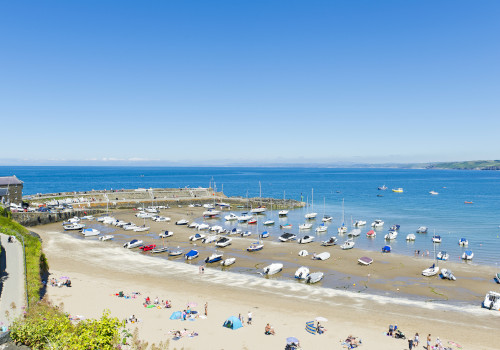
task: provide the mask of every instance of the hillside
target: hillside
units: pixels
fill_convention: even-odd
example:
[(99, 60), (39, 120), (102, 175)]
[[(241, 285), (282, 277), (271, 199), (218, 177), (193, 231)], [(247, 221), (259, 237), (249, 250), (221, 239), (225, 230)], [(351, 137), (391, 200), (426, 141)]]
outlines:
[(432, 163), (427, 166), (428, 169), (446, 169), (469, 170), (500, 170), (500, 160), (480, 160), (478, 161), (451, 162)]

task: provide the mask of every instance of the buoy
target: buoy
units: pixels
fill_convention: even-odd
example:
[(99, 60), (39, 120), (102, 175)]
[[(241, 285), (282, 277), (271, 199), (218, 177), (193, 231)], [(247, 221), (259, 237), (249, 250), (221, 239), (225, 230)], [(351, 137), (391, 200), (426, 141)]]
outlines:
[(356, 286), (355, 282), (353, 285), (354, 286)]

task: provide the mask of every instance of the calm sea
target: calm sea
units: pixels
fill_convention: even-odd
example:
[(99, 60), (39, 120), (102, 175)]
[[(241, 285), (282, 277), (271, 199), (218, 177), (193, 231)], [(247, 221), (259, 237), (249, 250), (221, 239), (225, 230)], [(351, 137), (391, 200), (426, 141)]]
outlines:
[[(229, 196), (258, 197), (260, 181), (263, 197), (288, 198), (311, 201), (314, 188), (314, 211), (319, 214), (314, 226), (320, 225), (323, 214), (332, 215), (334, 220), (329, 226), (329, 232), (318, 238), (325, 239), (331, 235), (337, 236), (337, 228), (342, 221), (342, 203), (343, 199), (346, 225), (353, 220), (364, 220), (369, 222), (355, 242), (357, 247), (377, 251), (385, 244), (384, 235), (392, 224), (402, 225), (397, 239), (390, 244), (395, 252), (412, 256), (416, 250), (433, 252), (434, 247), (431, 238), (434, 232), (442, 236), (443, 242), (436, 245), (436, 251), (445, 250), (450, 254), (450, 260), (459, 261), (463, 248), (458, 247), (458, 240), (462, 237), (469, 239), (469, 249), (475, 253), (474, 262), (496, 266), (500, 263), (500, 172), (490, 171), (457, 171), (435, 170), (303, 168), (222, 168), (114, 167), (0, 167), (0, 176), (15, 175), (24, 182), (24, 194), (105, 189), (124, 189), (158, 187), (208, 187), (213, 178), (217, 188)], [(292, 232), (298, 233), (298, 225), (305, 222), (304, 215), (311, 207), (290, 212), (288, 219), (279, 219), (275, 210), (260, 218), (261, 222), (269, 218), (276, 220), (276, 225), (267, 229), (274, 237), (280, 234), (279, 224), (287, 222), (293, 224)], [(374, 219), (385, 220), (385, 228), (378, 230), (376, 239), (367, 239), (365, 235)], [(408, 233), (414, 233), (419, 226), (428, 226), (429, 234), (418, 234), (415, 243), (407, 243), (405, 239)], [(404, 193), (392, 193), (391, 188), (404, 188)], [(383, 192), (376, 189), (385, 184), (389, 189)], [(261, 225), (252, 230), (265, 230)], [(429, 194), (430, 190), (437, 191), (438, 195)], [(469, 200), (474, 204), (464, 204)], [(317, 236), (312, 229), (311, 234)]]

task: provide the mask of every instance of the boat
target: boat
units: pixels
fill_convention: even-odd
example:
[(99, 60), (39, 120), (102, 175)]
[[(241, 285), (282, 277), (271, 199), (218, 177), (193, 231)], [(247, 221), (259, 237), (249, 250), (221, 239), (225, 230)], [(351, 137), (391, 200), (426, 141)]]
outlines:
[(352, 239), (349, 239), (345, 241), (340, 247), (342, 250), (346, 250), (351, 249), (354, 247), (355, 243)]
[(434, 235), (432, 238), (432, 242), (435, 243), (441, 243), (442, 240), (440, 235)]
[(158, 222), (170, 222), (171, 220), (171, 218), (169, 217), (159, 216), (157, 216), (153, 218), (153, 221)]
[(461, 238), (458, 243), (460, 247), (461, 246), (464, 247), (468, 247), (468, 240), (465, 238)]
[(264, 246), (264, 244), (260, 242), (255, 242), (251, 244), (247, 249), (248, 252), (253, 252), (262, 250)]
[(373, 259), (369, 257), (362, 257), (358, 259), (358, 263), (359, 263), (366, 266), (370, 265), (373, 261)]
[(215, 242), (218, 240), (218, 236), (216, 235), (210, 235), (206, 236), (206, 237), (202, 239), (202, 243), (207, 244)]
[(171, 231), (166, 230), (166, 231), (163, 232), (159, 234), (159, 237), (162, 238), (167, 238), (173, 236), (173, 232)]
[(348, 234), (348, 236), (352, 237), (356, 237), (360, 236), (361, 232), (361, 230), (359, 229), (355, 229), (351, 230)]
[(186, 253), (184, 257), (185, 257), (186, 260), (192, 260), (198, 257), (199, 256), (199, 252), (198, 251), (193, 249), (194, 250), (191, 250), (187, 253)]
[(133, 223), (131, 223), (129, 224), (124, 225), (123, 224), (122, 229), (126, 231), (131, 231), (135, 229), (138, 226)]
[(136, 227), (132, 230), (136, 232), (142, 232), (147, 231), (151, 228), (148, 226), (147, 226), (141, 225), (143, 226)]
[(379, 228), (383, 226), (384, 225), (384, 221), (383, 221), (379, 219), (375, 220), (373, 220), (375, 221), (371, 223), (371, 227), (375, 228)]
[(313, 236), (307, 235), (303, 237), (298, 240), (298, 243), (301, 244), (305, 244), (313, 242), (315, 237)]
[(498, 285), (499, 283), (500, 285), (500, 273), (496, 273), (495, 277), (494, 275), (494, 279)]
[(123, 227), (125, 225), (132, 224), (130, 223), (122, 220), (118, 220), (114, 222), (113, 225), (119, 227)]
[(312, 188), (311, 210), (311, 212), (306, 214), (305, 213), (305, 218), (309, 220), (315, 219), (317, 215), (318, 214), (314, 212), (314, 207), (313, 198), (314, 192)]
[(383, 186), (378, 187), (378, 190), (387, 190), (387, 188), (384, 184)]
[(242, 233), (242, 231), (240, 229), (234, 228), (228, 233), (231, 235), (238, 235)]
[(494, 292), (495, 291), (491, 291), (486, 294), (486, 295), (484, 300), (482, 304), (483, 307), (488, 309), (491, 310), (495, 310), (500, 311), (500, 293)]
[(382, 247), (382, 253), (390, 253), (392, 250), (391, 246), (387, 245), (386, 245)]
[(232, 239), (227, 237), (223, 237), (219, 239), (215, 244), (216, 247), (225, 247), (229, 246), (232, 242)]
[(150, 251), (154, 249), (155, 247), (156, 249), (156, 244), (151, 244), (149, 245), (141, 246), (140, 249), (144, 251)]
[(80, 219), (85, 220), (94, 220), (94, 217), (91, 215), (87, 215), (85, 216), (84, 216)]
[(171, 256), (179, 256), (183, 254), (183, 250), (179, 249), (179, 248), (178, 246), (176, 250), (171, 250), (168, 255)]
[(425, 234), (428, 232), (428, 228), (424, 226), (422, 226), (418, 228), (416, 232), (416, 233)]
[(208, 210), (203, 212), (203, 217), (208, 218), (215, 218), (220, 215), (221, 212), (217, 210), (215, 210), (211, 209), (213, 210)]
[(471, 201), (465, 201), (464, 204), (473, 204), (473, 202)]
[(300, 256), (308, 256), (309, 254), (307, 250), (300, 250), (298, 254)]
[(396, 224), (395, 224), (391, 226), (389, 230), (392, 231), (398, 231), (400, 229), (400, 225)]
[(323, 252), (319, 254), (314, 253), (312, 257), (313, 260), (326, 260), (330, 258), (330, 253), (328, 252)]
[(453, 274), (451, 270), (447, 269), (442, 269), (440, 275), (442, 279), (455, 280), (456, 280), (456, 278)]
[(273, 263), (263, 268), (263, 275), (273, 275), (280, 272), (283, 268), (283, 264), (279, 263)]
[(222, 260), (220, 264), (223, 266), (229, 266), (235, 263), (236, 259), (237, 258), (229, 258)]
[(381, 194), (377, 194), (377, 197), (385, 197)]
[(64, 230), (68, 231), (71, 230), (80, 230), (84, 228), (85, 226), (85, 224), (75, 223), (77, 224), (71, 224), (65, 225), (63, 226)]
[(353, 225), (354, 227), (358, 227), (366, 225), (366, 221), (362, 220), (359, 220), (355, 221)]
[(210, 229), (210, 225), (209, 225), (205, 223), (201, 223), (203, 224), (199, 224), (197, 228), (198, 231), (205, 230), (206, 230)]
[(304, 279), (308, 276), (310, 271), (308, 267), (302, 266), (297, 269), (295, 273), (295, 278), (300, 279)]
[(245, 231), (241, 233), (241, 237), (247, 237), (251, 235), (253, 233), (250, 231)]
[(274, 225), (275, 223), (275, 221), (273, 220), (268, 220), (264, 221), (263, 225), (267, 226)]
[(327, 228), (328, 230), (327, 226), (326, 226), (323, 224), (319, 225), (315, 230), (315, 232), (320, 233), (327, 232)]
[(247, 221), (249, 222), (246, 223), (251, 224), (257, 224), (257, 219), (255, 218), (253, 218)]
[(124, 248), (130, 249), (142, 246), (143, 245), (143, 241), (141, 240), (134, 239), (128, 242), (123, 245)]
[(215, 225), (211, 227), (210, 228), (209, 230), (213, 232), (218, 232), (222, 230), (223, 230), (222, 226), (218, 225)]
[(429, 194), (434, 195), (438, 195), (439, 193), (435, 191), (434, 192), (433, 190), (429, 192)]
[(194, 241), (201, 240), (206, 237), (206, 235), (198, 233), (196, 233), (196, 234), (189, 237), (190, 242), (191, 241)]
[(229, 215), (224, 216), (225, 220), (228, 221), (234, 221), (238, 220), (239, 217), (236, 214), (232, 213), (227, 214)]
[(321, 246), (332, 246), (336, 244), (338, 240), (337, 237), (332, 237), (334, 236), (330, 237), (331, 238), (325, 241), (322, 241)]
[(345, 224), (345, 218), (344, 203), (344, 199), (342, 199), (342, 223), (340, 227), (338, 228), (338, 232), (339, 234), (343, 234), (347, 233), (347, 228)]
[(438, 253), (436, 257), (438, 260), (442, 260), (445, 261), (449, 259), (449, 254), (445, 251), (442, 251), (438, 252)]
[(87, 228), (82, 230), (82, 234), (86, 237), (92, 236), (96, 236), (100, 234), (101, 232), (99, 230), (91, 228)]
[(280, 210), (278, 213), (279, 216), (287, 216), (289, 212), (289, 210)]
[(462, 259), (465, 260), (472, 260), (474, 255), (475, 254), (471, 251), (465, 251), (462, 255)]
[(168, 247), (162, 246), (164, 247), (157, 247), (151, 250), (150, 253), (156, 254), (159, 253), (166, 252), (168, 251)]
[(268, 238), (270, 235), (271, 234), (267, 231), (265, 231), (263, 232), (258, 236), (262, 239), (263, 238)]
[(299, 226), (299, 230), (306, 230), (311, 229), (313, 225), (310, 223), (305, 223), (300, 225)]
[(218, 253), (214, 253), (212, 254), (203, 261), (206, 263), (214, 263), (222, 260), (223, 254)]
[(253, 219), (253, 216), (252, 215), (248, 215), (248, 213), (242, 213), (242, 215), (238, 217), (238, 221), (241, 223), (243, 223), (247, 222), (252, 219)]
[(80, 218), (79, 218), (75, 216), (75, 217), (68, 219), (68, 221), (64, 222), (63, 221), (63, 225), (67, 225), (79, 223), (81, 221)]
[(280, 236), (279, 237), (278, 239), (283, 242), (294, 240), (296, 239), (296, 235), (291, 233), (285, 233)]
[(104, 220), (107, 220), (105, 219), (110, 218), (107, 214), (106, 216), (102, 216), (97, 218), (96, 221), (99, 222), (104, 222)]
[(384, 236), (385, 240), (393, 240), (397, 238), (398, 232), (396, 231), (389, 231), (389, 233)]
[(259, 206), (259, 207), (251, 209), (251, 211), (249, 212), (256, 214), (261, 214), (265, 212), (266, 211), (266, 207), (262, 206)]
[(103, 235), (105, 236), (100, 236), (98, 239), (102, 241), (112, 240), (115, 237), (112, 235)]
[(347, 231), (347, 227), (344, 225), (340, 226), (338, 229), (338, 233), (341, 234), (345, 234)]
[(199, 228), (197, 227), (201, 224), (194, 222), (192, 222), (188, 224), (187, 227), (190, 228)]
[(436, 275), (439, 271), (439, 267), (435, 264), (432, 265), (432, 266), (422, 271), (422, 275), (428, 277)]
[(406, 240), (409, 241), (415, 241), (416, 237), (415, 234), (411, 233), (412, 234), (408, 234), (406, 237)]
[(373, 230), (369, 230), (366, 234), (367, 237), (376, 237), (376, 232)]
[(324, 215), (324, 217), (322, 219), (323, 222), (330, 222), (334, 219), (332, 217), (328, 215)]
[(392, 189), (392, 192), (399, 193), (403, 193), (403, 188), (395, 188), (397, 189)]
[(313, 284), (318, 282), (321, 281), (324, 275), (324, 273), (322, 272), (316, 272), (309, 274), (306, 279), (305, 278), (306, 283)]
[(292, 228), (292, 224), (286, 224), (284, 225), (280, 225), (280, 228), (283, 229), (287, 229)]
[[(140, 212), (135, 215), (136, 217), (145, 219), (146, 218), (152, 218), (154, 215), (153, 214), (141, 211), (142, 212)], [(103, 222), (106, 223), (106, 221)]]
[(108, 216), (107, 218), (106, 216), (102, 222), (105, 224), (113, 224), (114, 221), (115, 223), (116, 219), (114, 217), (110, 217)]
[(182, 219), (177, 221), (174, 223), (177, 225), (187, 225), (189, 221), (186, 219)]

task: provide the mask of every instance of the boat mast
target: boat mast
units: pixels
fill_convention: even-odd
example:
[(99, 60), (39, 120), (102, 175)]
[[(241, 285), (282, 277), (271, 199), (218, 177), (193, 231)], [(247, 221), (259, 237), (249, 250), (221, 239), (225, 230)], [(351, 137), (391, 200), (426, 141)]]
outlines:
[(261, 183), (259, 180), (259, 191), (260, 203), (260, 207), (262, 207), (262, 202), (261, 187)]

